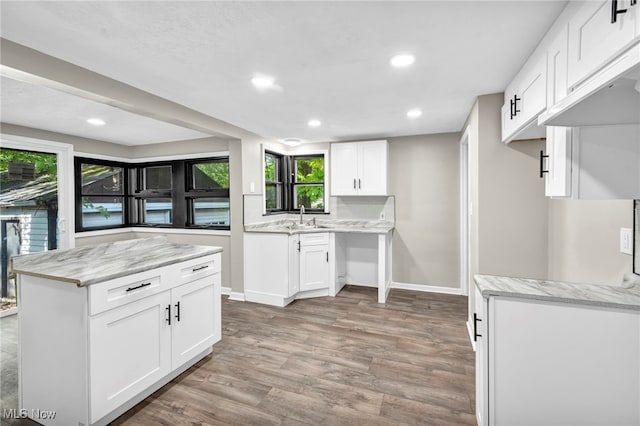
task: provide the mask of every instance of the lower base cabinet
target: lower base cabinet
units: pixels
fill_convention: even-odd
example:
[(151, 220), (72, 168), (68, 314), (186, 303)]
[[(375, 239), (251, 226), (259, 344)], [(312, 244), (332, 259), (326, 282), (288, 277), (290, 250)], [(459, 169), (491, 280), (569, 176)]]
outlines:
[(54, 419), (34, 419), (45, 424), (107, 424), (212, 351), (212, 345), (221, 340), (221, 308), (220, 253), (81, 288), (70, 283), (29, 276), (19, 275), (20, 407), (30, 412), (37, 410), (57, 411)]
[(333, 258), (331, 254), (330, 247), (332, 237), (330, 233), (315, 233), (290, 235), (282, 233), (244, 233), (245, 262), (244, 277), (244, 285), (245, 299), (251, 302), (262, 303), (281, 307), (285, 306), (296, 298), (327, 296), (329, 292)]
[(476, 332), (481, 335), (476, 341), (477, 413), (478, 425), (640, 425), (640, 312), (576, 304), (549, 302), (494, 296), (483, 298), (476, 291)]

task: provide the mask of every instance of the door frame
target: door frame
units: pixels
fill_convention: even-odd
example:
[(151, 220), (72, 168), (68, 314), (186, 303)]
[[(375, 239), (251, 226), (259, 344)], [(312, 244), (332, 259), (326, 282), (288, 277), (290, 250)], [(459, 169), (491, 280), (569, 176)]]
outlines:
[(73, 166), (74, 156), (74, 152), (73, 145), (69, 144), (36, 139), (16, 135), (0, 134), (0, 145), (2, 148), (19, 150), (34, 151), (46, 153), (56, 154), (57, 158), (58, 202), (58, 226), (59, 240), (58, 249), (69, 249), (75, 247), (75, 233), (73, 229), (75, 211), (73, 187), (74, 177), (74, 170)]
[(469, 295), (470, 247), (470, 213), (469, 190), (469, 165), (468, 158), (469, 136), (470, 128), (467, 126), (460, 140), (460, 235), (460, 272), (461, 292), (465, 295)]

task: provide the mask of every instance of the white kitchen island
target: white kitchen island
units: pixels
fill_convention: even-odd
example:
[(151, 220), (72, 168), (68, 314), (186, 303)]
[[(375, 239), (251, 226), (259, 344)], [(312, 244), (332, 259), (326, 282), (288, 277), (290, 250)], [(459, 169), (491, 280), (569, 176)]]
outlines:
[[(221, 339), (221, 284), (220, 279), (221, 247), (170, 244), (163, 236), (80, 248), (21, 256), (12, 258), (12, 271), (18, 274), (19, 374), (19, 407), (33, 419), (43, 424), (62, 425), (86, 425), (107, 424), (177, 376), (212, 351), (212, 345)], [(55, 416), (41, 417), (42, 412), (55, 412)]]

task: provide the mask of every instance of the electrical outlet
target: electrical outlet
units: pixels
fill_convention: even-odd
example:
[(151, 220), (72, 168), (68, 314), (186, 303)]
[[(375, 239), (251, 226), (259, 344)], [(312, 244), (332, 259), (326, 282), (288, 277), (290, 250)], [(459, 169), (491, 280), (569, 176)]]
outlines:
[(620, 252), (626, 254), (633, 255), (633, 250), (632, 246), (633, 242), (632, 233), (632, 229), (628, 228), (620, 228)]

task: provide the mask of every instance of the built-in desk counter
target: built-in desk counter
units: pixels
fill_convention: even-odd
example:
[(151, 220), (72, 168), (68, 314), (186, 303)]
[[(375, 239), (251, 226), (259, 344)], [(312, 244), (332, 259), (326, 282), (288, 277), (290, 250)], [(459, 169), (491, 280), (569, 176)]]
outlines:
[(244, 242), (245, 257), (244, 288), (246, 301), (284, 306), (297, 298), (335, 296), (346, 283), (378, 288), (378, 303), (385, 303), (390, 289), (391, 279), (393, 223), (388, 221), (350, 220), (336, 220), (298, 221), (290, 219), (271, 222), (245, 225)]

